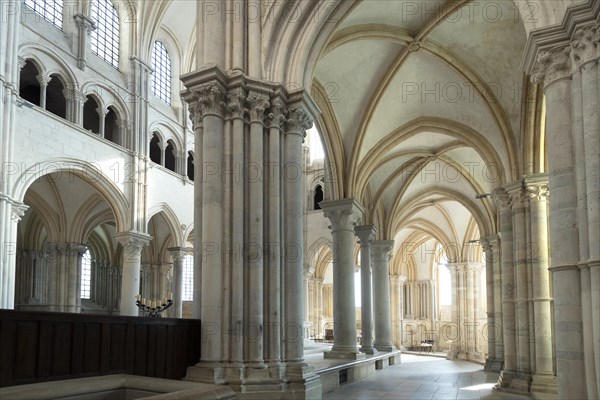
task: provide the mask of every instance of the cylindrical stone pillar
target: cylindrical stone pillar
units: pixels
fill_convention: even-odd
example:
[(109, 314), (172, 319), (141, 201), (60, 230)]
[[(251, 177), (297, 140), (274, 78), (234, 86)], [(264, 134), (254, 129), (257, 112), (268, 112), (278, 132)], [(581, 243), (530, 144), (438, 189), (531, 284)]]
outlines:
[(246, 217), (247, 235), (245, 250), (247, 280), (248, 322), (249, 335), (247, 339), (247, 345), (248, 349), (247, 358), (248, 363), (254, 367), (264, 367), (264, 283), (264, 196), (265, 175), (263, 162), (264, 158), (264, 139), (263, 124), (264, 112), (269, 106), (268, 99), (252, 94), (248, 97), (250, 121), (249, 135), (247, 139), (248, 153), (245, 162), (244, 174), (247, 187), (246, 195), (247, 209)]
[(389, 279), (389, 262), (394, 244), (394, 241), (383, 240), (381, 241), (373, 241), (372, 247), (373, 267), (374, 316), (375, 326), (375, 340), (374, 345), (377, 350), (382, 351), (394, 351), (395, 347), (392, 342), (391, 327), (390, 302)]
[(177, 247), (167, 249), (171, 254), (173, 261), (173, 311), (173, 316), (176, 318), (182, 318), (183, 300), (183, 268), (185, 257), (193, 251), (192, 249)]
[(499, 386), (503, 388), (510, 387), (511, 381), (515, 376), (517, 369), (517, 361), (516, 357), (517, 351), (515, 332), (514, 274), (513, 255), (513, 233), (511, 203), (511, 197), (502, 189), (495, 191), (494, 195), (499, 215), (500, 228), (500, 232), (502, 243), (500, 257), (501, 266), (502, 308), (502, 320), (504, 352), (504, 365), (499, 382)]
[(115, 239), (123, 245), (123, 258), (121, 290), (120, 315), (133, 316), (138, 316), (138, 308), (136, 305), (136, 295), (138, 295), (140, 290), (140, 280), (141, 252), (144, 246), (148, 244), (151, 238), (150, 236), (136, 232), (122, 232), (114, 235)]
[(361, 320), (362, 330), (361, 328), (362, 342), (360, 351), (366, 354), (374, 354), (372, 330), (373, 332), (372, 295), (372, 276), (371, 272), (372, 268), (371, 261), (371, 242), (375, 239), (377, 232), (376, 226), (372, 225), (364, 225), (355, 227), (356, 236), (359, 237), (361, 253), (360, 259), (361, 267)]
[(538, 71), (533, 78), (536, 83), (544, 81), (547, 109), (546, 133), (548, 143), (553, 143), (548, 148), (548, 157), (550, 200), (550, 233), (552, 254), (550, 270), (552, 274), (554, 294), (554, 317), (556, 361), (559, 398), (587, 398), (583, 348), (583, 333), (581, 315), (581, 284), (578, 266), (579, 258), (579, 240), (577, 224), (577, 194), (571, 118), (572, 106), (570, 99), (571, 91), (571, 82), (569, 76), (571, 74), (570, 45), (543, 52), (538, 56)]
[(331, 221), (330, 229), (332, 233), (334, 250), (333, 255), (333, 292), (334, 344), (331, 351), (325, 353), (325, 358), (344, 358), (357, 359), (361, 353), (357, 349), (354, 284), (354, 266), (353, 251), (355, 239), (354, 229), (364, 212), (363, 208), (354, 198), (347, 199), (322, 201), (320, 205), (324, 212), (324, 216)]
[(546, 175), (535, 176), (526, 180), (526, 187), (530, 208), (530, 222), (532, 246), (531, 251), (532, 282), (533, 288), (532, 298), (534, 303), (535, 349), (535, 369), (532, 379), (532, 391), (538, 391), (543, 392), (556, 391), (556, 378), (554, 373), (552, 339), (552, 299), (550, 289), (550, 274), (548, 270), (549, 259), (548, 236), (548, 217), (547, 210), (549, 194)]

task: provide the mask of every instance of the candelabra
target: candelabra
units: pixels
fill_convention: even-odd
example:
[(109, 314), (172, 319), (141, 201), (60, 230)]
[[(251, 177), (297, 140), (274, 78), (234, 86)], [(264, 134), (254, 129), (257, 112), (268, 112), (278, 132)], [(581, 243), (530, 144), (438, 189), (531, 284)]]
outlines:
[(173, 304), (172, 297), (172, 293), (169, 293), (169, 299), (165, 298), (160, 300), (148, 300), (143, 298), (139, 295), (136, 296), (136, 306), (145, 313), (145, 317), (151, 317), (160, 318), (162, 312), (169, 308)]

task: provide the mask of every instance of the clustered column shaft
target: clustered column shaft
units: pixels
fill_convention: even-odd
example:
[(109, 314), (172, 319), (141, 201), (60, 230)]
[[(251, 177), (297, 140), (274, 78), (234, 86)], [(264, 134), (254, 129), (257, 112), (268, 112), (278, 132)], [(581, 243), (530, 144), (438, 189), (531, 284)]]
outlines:
[(188, 103), (196, 135), (196, 154), (201, 154), (195, 197), (195, 223), (202, 228), (195, 242), (195, 270), (200, 271), (195, 290), (202, 295), (197, 316), (203, 319), (201, 361), (188, 370), (187, 380), (227, 384), (239, 391), (246, 391), (252, 385), (269, 385), (269, 390), (310, 391), (319, 385), (317, 377), (303, 360), (304, 307), (303, 302), (303, 238), (302, 141), (318, 109), (304, 91), (290, 93), (281, 85), (252, 79), (238, 71), (228, 72), (217, 66), (212, 66), (181, 77), (187, 89), (183, 96)]

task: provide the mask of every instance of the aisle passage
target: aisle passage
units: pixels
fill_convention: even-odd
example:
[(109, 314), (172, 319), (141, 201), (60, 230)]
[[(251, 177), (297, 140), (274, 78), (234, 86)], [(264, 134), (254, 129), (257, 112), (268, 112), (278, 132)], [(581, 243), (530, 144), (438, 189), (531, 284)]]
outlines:
[(323, 400), (367, 400), (378, 399), (397, 400), (412, 399), (416, 400), (433, 399), (445, 400), (449, 399), (488, 400), (528, 399), (528, 397), (501, 392), (491, 389), (498, 379), (498, 374), (485, 372), (482, 366), (470, 362), (460, 361), (451, 361), (434, 357), (403, 354), (401, 364), (376, 373), (368, 379), (344, 385), (337, 391), (329, 393), (323, 396)]

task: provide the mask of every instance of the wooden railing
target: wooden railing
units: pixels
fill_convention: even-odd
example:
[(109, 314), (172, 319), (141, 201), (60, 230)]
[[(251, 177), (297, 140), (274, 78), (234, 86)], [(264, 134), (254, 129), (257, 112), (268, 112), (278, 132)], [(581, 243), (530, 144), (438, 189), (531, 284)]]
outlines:
[(122, 373), (172, 379), (180, 379), (185, 376), (187, 367), (197, 362), (200, 357), (200, 320), (109, 316), (63, 313), (39, 312), (24, 312), (0, 309), (0, 387), (10, 386), (44, 381), (85, 377), (99, 375)]

